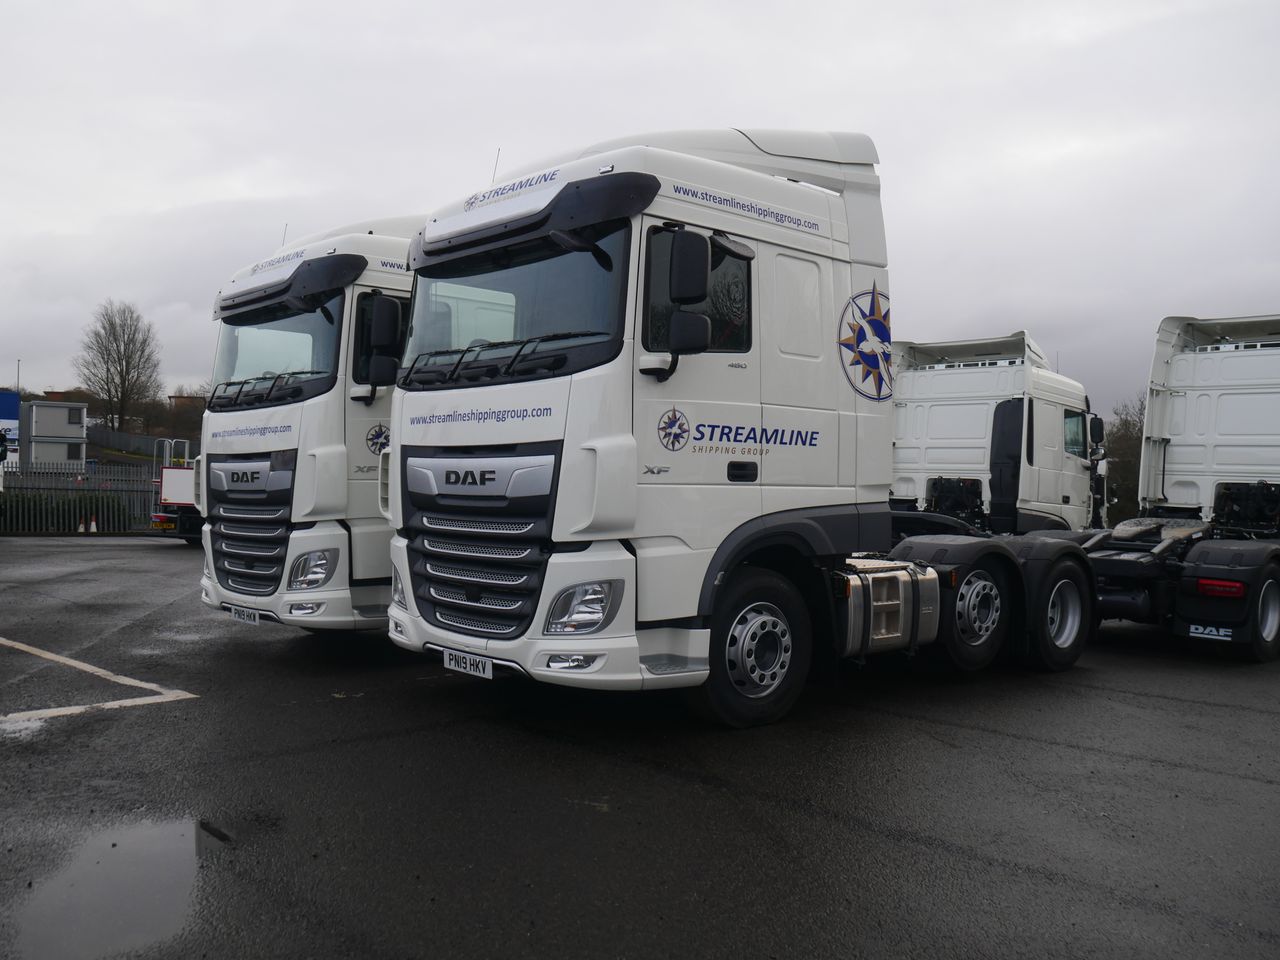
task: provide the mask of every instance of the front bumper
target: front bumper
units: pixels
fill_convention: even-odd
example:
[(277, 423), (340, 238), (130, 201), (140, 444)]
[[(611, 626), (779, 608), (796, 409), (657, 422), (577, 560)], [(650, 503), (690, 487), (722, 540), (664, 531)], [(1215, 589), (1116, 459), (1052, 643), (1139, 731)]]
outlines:
[[(401, 647), (419, 652), (448, 650), (479, 655), (539, 681), (584, 688), (605, 689), (651, 689), (700, 685), (707, 677), (708, 630), (670, 628), (636, 630), (636, 559), (617, 542), (596, 542), (584, 551), (554, 554), (548, 562), (536, 615), (525, 637), (495, 640), (455, 633), (429, 623), (417, 613), (412, 594), (407, 541), (396, 535), (391, 542), (391, 561), (404, 586), (410, 611), (392, 604), (388, 610), (390, 639)], [(620, 608), (611, 624), (598, 634), (545, 636), (541, 633), (551, 605), (562, 590), (577, 583), (606, 579), (621, 580), (624, 585)], [(594, 657), (590, 665), (579, 669), (553, 668), (548, 661), (556, 655)]]
[[(390, 584), (362, 584), (352, 587), (349, 578), (350, 543), (346, 532), (336, 524), (322, 523), (312, 528), (292, 531), (280, 589), (267, 597), (237, 593), (222, 586), (210, 570), (212, 553), (208, 525), (201, 530), (205, 567), (200, 581), (203, 603), (211, 608), (224, 610), (231, 605), (257, 610), (261, 618), (287, 625), (319, 630), (387, 630), (386, 608), (390, 600)], [(327, 548), (339, 550), (334, 577), (323, 588), (290, 591), (286, 589), (289, 570), (294, 560), (303, 553)], [(297, 604), (315, 604), (319, 608), (312, 614), (290, 612)]]

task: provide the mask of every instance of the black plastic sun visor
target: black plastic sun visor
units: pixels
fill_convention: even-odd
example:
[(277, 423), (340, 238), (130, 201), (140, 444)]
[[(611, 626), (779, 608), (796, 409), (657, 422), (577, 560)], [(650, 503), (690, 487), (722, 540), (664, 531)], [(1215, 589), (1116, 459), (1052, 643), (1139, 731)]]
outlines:
[(470, 232), (427, 243), (420, 236), (411, 244), (409, 268), (415, 271), (428, 264), (436, 264), (508, 243), (514, 238), (523, 239), (544, 234), (552, 230), (569, 230), (596, 223), (633, 216), (646, 209), (657, 195), (661, 183), (654, 175), (630, 172), (608, 175), (567, 183), (543, 209), (523, 218), (489, 224)]
[(260, 287), (228, 294), (219, 299), (217, 319), (223, 319), (274, 304), (293, 297), (304, 298), (341, 289), (353, 282), (365, 271), (368, 262), (365, 257), (354, 254), (335, 254), (304, 261), (286, 279)]

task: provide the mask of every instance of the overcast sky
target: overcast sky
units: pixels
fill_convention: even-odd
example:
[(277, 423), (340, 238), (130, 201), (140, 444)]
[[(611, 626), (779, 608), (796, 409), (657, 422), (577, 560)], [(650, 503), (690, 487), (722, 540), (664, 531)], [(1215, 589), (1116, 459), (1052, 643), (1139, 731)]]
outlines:
[(133, 301), (159, 329), (169, 386), (199, 383), (212, 369), (212, 299), (228, 276), (294, 237), (364, 217), (428, 211), (489, 184), (498, 148), (502, 171), (577, 145), (649, 130), (726, 126), (853, 130), (871, 134), (880, 152), (896, 338), (919, 340), (995, 335), (1026, 327), (1065, 373), (1083, 381), (1101, 411), (1145, 386), (1155, 326), (1164, 315), (1230, 316), (1280, 311), (1280, 2), (1117, 0), (1096, 3), (856, 2), (433, 3), (429, 2), (64, 3), (5, 4), (0, 27), (0, 383), (12, 382), (19, 357), (23, 386), (39, 390), (75, 385), (71, 361), (95, 304), (108, 297)]

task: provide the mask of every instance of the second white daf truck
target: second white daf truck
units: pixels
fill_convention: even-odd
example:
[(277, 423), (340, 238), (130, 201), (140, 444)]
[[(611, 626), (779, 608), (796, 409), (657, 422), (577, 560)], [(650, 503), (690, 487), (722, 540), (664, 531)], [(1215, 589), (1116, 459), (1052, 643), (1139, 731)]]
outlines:
[(1002, 338), (925, 343), (895, 341), (893, 473), (890, 501), (895, 511), (916, 515), (896, 518), (898, 529), (927, 529), (930, 515), (948, 516), (982, 531), (1004, 534), (1046, 529), (1081, 530), (1105, 526), (1105, 505), (1100, 494), (1101, 421), (1089, 412), (1089, 400), (1081, 383), (1053, 371), (1040, 347), (1023, 330)]
[(408, 649), (441, 651), (447, 667), (484, 678), (507, 668), (543, 681), (599, 688), (689, 687), (698, 703), (729, 725), (769, 722), (791, 709), (813, 664), (932, 644), (961, 669), (978, 669), (1006, 649), (1049, 669), (1074, 663), (1093, 620), (1087, 561), (1078, 544), (1052, 539), (922, 536), (890, 548), (894, 377), (887, 264), (874, 146), (859, 134), (720, 130), (658, 134), (594, 146), (477, 192), (433, 216), (409, 247), (414, 280), (411, 328), (395, 390), (392, 446), (381, 458), (382, 506), (394, 528), (390, 636)]
[(1280, 315), (1211, 319), (1167, 317), (1157, 331), (1147, 399), (1139, 480), (1140, 517), (1080, 540), (1091, 557), (1098, 585), (1098, 608), (1101, 616), (1165, 625), (1174, 635), (1230, 645), (1252, 660), (1267, 661), (1280, 656)]
[(295, 242), (236, 274), (217, 298), (214, 319), (219, 325), (211, 394), (203, 421), (195, 494), (206, 521), (202, 532), (205, 561), (201, 582), (203, 602), (243, 622), (272, 621), (316, 630), (385, 629), (391, 581), (388, 554), (390, 532), (377, 504), (377, 463), (390, 438), (391, 390), (373, 385), (381, 365), (395, 371), (403, 343), (410, 278), (406, 265), (407, 239), (421, 227), (421, 218), (407, 217), (354, 224)]

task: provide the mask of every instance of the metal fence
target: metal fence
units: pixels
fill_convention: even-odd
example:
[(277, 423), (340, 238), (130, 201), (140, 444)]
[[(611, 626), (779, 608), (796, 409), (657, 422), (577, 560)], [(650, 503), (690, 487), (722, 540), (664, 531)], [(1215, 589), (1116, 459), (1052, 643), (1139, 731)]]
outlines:
[[(103, 426), (90, 424), (86, 429), (86, 436), (89, 443), (102, 447), (150, 457), (157, 453), (157, 442), (163, 442), (160, 437), (113, 430)], [(188, 442), (190, 458), (196, 456), (199, 452), (200, 443), (199, 439), (193, 439)]]
[(0, 534), (72, 534), (80, 532), (117, 533), (148, 531), (157, 489), (150, 464), (89, 464), (72, 462), (31, 465), (19, 472), (15, 463), (0, 464), (4, 471), (0, 502)]

